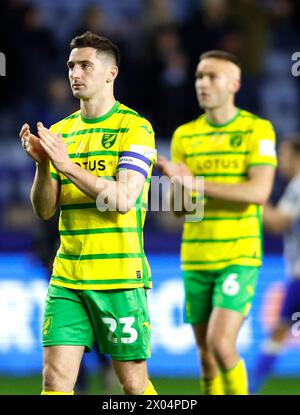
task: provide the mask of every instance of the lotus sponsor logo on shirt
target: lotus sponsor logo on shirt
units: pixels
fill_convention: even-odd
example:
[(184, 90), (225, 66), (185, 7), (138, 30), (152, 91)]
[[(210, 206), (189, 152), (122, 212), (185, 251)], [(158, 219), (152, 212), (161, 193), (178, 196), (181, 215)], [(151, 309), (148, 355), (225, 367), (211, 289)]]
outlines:
[(95, 159), (96, 160), (89, 160), (81, 162), (75, 162), (79, 167), (84, 168), (90, 171), (98, 170), (101, 171), (105, 170), (106, 166), (105, 165), (105, 160), (103, 159), (99, 160)]
[(117, 138), (117, 133), (104, 133), (102, 139), (102, 146), (107, 149), (112, 147), (114, 144)]
[(226, 170), (237, 170), (241, 168), (242, 164), (240, 164), (244, 161), (234, 158), (229, 159), (231, 158), (226, 159), (222, 158), (216, 158), (212, 159), (209, 159), (197, 162), (197, 169), (201, 172), (209, 171), (211, 170), (215, 171), (219, 171), (219, 169)]

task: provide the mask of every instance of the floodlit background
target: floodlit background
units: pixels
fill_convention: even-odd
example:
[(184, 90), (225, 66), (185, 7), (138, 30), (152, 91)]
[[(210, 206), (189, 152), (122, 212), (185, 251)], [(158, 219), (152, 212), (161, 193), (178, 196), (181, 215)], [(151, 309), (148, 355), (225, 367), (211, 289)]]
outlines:
[[(0, 375), (0, 394), (39, 394), (41, 387), (41, 322), (51, 263), (57, 245), (56, 218), (44, 223), (34, 216), (29, 201), (29, 194), (34, 172), (34, 164), (24, 153), (19, 142), (18, 135), (21, 125), (26, 121), (35, 129), (36, 122), (41, 121), (48, 126), (78, 109), (78, 102), (70, 95), (66, 66), (69, 42), (74, 35), (81, 34), (88, 29), (111, 38), (120, 47), (122, 55), (120, 73), (116, 85), (116, 98), (136, 110), (151, 121), (156, 132), (158, 152), (168, 156), (171, 134), (178, 125), (196, 117), (199, 113), (194, 91), (194, 73), (199, 54), (214, 47), (238, 54), (243, 66), (243, 85), (237, 100), (238, 105), (272, 121), (279, 141), (284, 134), (299, 131), (299, 105), (300, 79), (292, 75), (292, 55), (300, 46), (300, 34), (299, 30), (300, 6), (296, 0), (94, 0), (62, 0), (58, 2), (47, 0), (2, 0), (0, 7), (0, 51), (6, 56), (6, 76), (0, 76)], [(145, 247), (153, 273), (154, 287), (149, 296), (153, 328), (152, 343), (152, 358), (149, 362), (149, 370), (159, 393), (188, 394), (198, 393), (198, 363), (191, 328), (182, 322), (183, 288), (179, 265), (181, 221), (168, 212), (156, 213), (148, 212), (145, 228)], [(281, 252), (282, 246), (281, 239), (264, 235), (265, 257), (252, 310), (241, 331), (238, 344), (250, 374), (262, 343), (276, 321), (284, 292), (285, 277)], [(262, 393), (281, 394), (300, 393), (300, 332), (298, 336), (292, 336), (278, 362), (274, 376), (265, 386)], [(87, 376), (86, 393), (108, 393), (103, 382), (104, 364), (100, 363), (96, 353), (92, 352), (84, 360)], [(285, 183), (277, 176), (272, 198), (275, 203), (282, 193)], [(120, 393), (118, 387), (113, 384), (111, 393)]]

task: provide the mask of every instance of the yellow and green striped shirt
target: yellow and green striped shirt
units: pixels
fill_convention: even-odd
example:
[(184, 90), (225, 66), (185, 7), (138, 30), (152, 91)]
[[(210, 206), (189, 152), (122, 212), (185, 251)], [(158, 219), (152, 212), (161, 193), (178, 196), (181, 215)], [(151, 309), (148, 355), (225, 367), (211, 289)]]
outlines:
[[(171, 150), (173, 162), (184, 162), (195, 176), (203, 176), (205, 180), (221, 183), (240, 183), (246, 181), (248, 177), (248, 169), (252, 166), (267, 164), (276, 167), (275, 136), (271, 123), (246, 111), (238, 109), (237, 115), (227, 123), (222, 125), (211, 124), (204, 115), (188, 123), (181, 126), (175, 131), (172, 141)], [(233, 264), (249, 266), (261, 266), (263, 252), (261, 231), (262, 223), (262, 207), (256, 204), (233, 202), (210, 198), (205, 198), (204, 216), (201, 222), (185, 222), (184, 227), (181, 248), (182, 269), (187, 270), (217, 270)]]
[(151, 287), (151, 274), (143, 246), (143, 228), (146, 212), (152, 167), (156, 157), (154, 134), (151, 124), (136, 112), (117, 101), (111, 110), (105, 115), (96, 119), (86, 119), (78, 111), (52, 126), (50, 131), (60, 134), (65, 141), (71, 160), (94, 175), (110, 180), (115, 180), (118, 169), (125, 168), (137, 171), (144, 175), (146, 179), (143, 189), (137, 200), (135, 207), (125, 214), (110, 211), (100, 212), (96, 206), (96, 201), (90, 198), (82, 192), (66, 177), (58, 173), (51, 164), (51, 177), (61, 182), (59, 230), (61, 243), (55, 259), (50, 283), (74, 289), (90, 289), (95, 290), (122, 289), (140, 287)]

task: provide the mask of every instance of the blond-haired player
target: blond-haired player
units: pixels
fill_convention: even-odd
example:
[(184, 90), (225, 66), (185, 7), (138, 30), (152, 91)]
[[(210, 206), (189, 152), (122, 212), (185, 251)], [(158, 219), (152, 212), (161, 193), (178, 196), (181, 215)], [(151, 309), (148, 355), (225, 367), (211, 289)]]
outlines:
[[(193, 192), (199, 188), (199, 176), (204, 177), (204, 218), (200, 221), (185, 221), (181, 249), (181, 259), (185, 290), (185, 320), (192, 325), (201, 359), (203, 394), (248, 394), (246, 367), (236, 348), (237, 337), (245, 318), (249, 312), (255, 291), (256, 282), (263, 255), (261, 230), (262, 226), (262, 207), (268, 198), (271, 191), (276, 163), (275, 144), (275, 135), (271, 123), (237, 107), (235, 103), (235, 96), (240, 87), (241, 77), (241, 67), (236, 57), (223, 51), (210, 51), (201, 55), (196, 71), (195, 89), (200, 107), (204, 110), (204, 114), (192, 121), (177, 128), (173, 136), (171, 148), (172, 162), (163, 157), (159, 158), (158, 165), (165, 174)], [(193, 177), (188, 186), (184, 181), (186, 176)]]

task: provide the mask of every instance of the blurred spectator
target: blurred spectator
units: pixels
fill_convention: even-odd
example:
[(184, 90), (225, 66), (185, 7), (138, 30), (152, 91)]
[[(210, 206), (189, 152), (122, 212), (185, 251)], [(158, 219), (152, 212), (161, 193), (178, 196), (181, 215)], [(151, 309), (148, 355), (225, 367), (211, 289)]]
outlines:
[(276, 130), (277, 134), (281, 135), (295, 132), (299, 127), (299, 92), (297, 89), (297, 80), (291, 76), (290, 70), (291, 60), (291, 55), (287, 52), (280, 51), (273, 49), (268, 52), (265, 57), (265, 74), (259, 91), (259, 95), (261, 110), (261, 115), (267, 118), (272, 119)]
[(45, 84), (49, 76), (56, 68), (56, 61), (59, 60), (59, 50), (52, 37), (50, 31), (44, 28), (41, 14), (38, 8), (28, 5), (22, 10), (22, 25), (17, 32), (18, 34), (17, 40), (18, 44), (16, 45), (19, 57), (18, 71), (19, 85), (18, 94), (19, 98), (23, 96), (28, 96), (39, 99), (43, 97), (44, 90), (41, 86)]
[(46, 90), (47, 90), (47, 95), (46, 100), (44, 105), (39, 107), (37, 119), (43, 122), (46, 126), (50, 126), (55, 123), (63, 117), (65, 117), (78, 110), (78, 102), (73, 97), (71, 93), (70, 87), (67, 75), (67, 67), (66, 70), (66, 76), (64, 77), (60, 76), (54, 77), (48, 82)]
[[(230, 13), (230, 23), (235, 29), (235, 38), (239, 42), (231, 42), (231, 46), (235, 45), (235, 49), (228, 47), (228, 39), (225, 39), (224, 49), (234, 53), (238, 56), (242, 64), (244, 77), (243, 82), (243, 87), (238, 97), (238, 104), (253, 112), (260, 113), (262, 109), (260, 105), (260, 92), (264, 87), (264, 81), (269, 82), (269, 74), (264, 71), (270, 66), (265, 66), (266, 58), (271, 47), (284, 50), (295, 47), (299, 38), (296, 35), (296, 27), (293, 15), (295, 4), (294, 0), (278, 0), (274, 1), (268, 6), (263, 2), (259, 2), (256, 0), (228, 0), (228, 5)], [(289, 71), (286, 67), (285, 77), (287, 81)], [(283, 86), (287, 87), (286, 91), (288, 91), (289, 83), (288, 81)], [(276, 126), (276, 119), (271, 118)], [(268, 75), (263, 78), (263, 74)]]
[(293, 0), (279, 0), (274, 2), (271, 9), (273, 17), (273, 23), (271, 41), (273, 47), (284, 50), (285, 49), (290, 49), (297, 48), (299, 44), (299, 25), (296, 19), (297, 11), (297, 4), (298, 6), (298, 13), (300, 12), (299, 3)]
[(193, 90), (193, 83), (191, 83), (188, 72), (189, 61), (182, 48), (179, 32), (177, 27), (173, 25), (164, 25), (157, 29), (153, 38), (153, 44), (148, 57), (144, 65), (141, 82), (144, 94), (144, 98), (147, 102), (149, 110), (153, 117), (153, 121), (156, 132), (158, 136), (169, 137), (180, 123), (187, 121), (193, 112), (194, 97)]
[(93, 6), (88, 6), (84, 12), (83, 19), (80, 23), (79, 27), (73, 31), (73, 37), (79, 35), (83, 34), (84, 32), (89, 31), (96, 33), (102, 36), (108, 36), (107, 18), (103, 10), (97, 7)]
[(198, 0), (198, 7), (190, 19), (185, 22), (182, 32), (184, 44), (186, 50), (193, 63), (193, 77), (195, 68), (201, 53), (213, 49), (222, 49), (222, 43), (224, 36), (232, 31), (232, 27), (229, 22), (228, 15), (228, 9), (227, 0)]
[(265, 55), (270, 33), (270, 15), (268, 9), (262, 5), (262, 3), (255, 0), (227, 0), (230, 24), (233, 28), (231, 36), (238, 40), (234, 42), (229, 42), (225, 38), (225, 49), (237, 55), (240, 60), (243, 70), (242, 88), (237, 97), (237, 104), (254, 113), (260, 113), (258, 92), (260, 86), (264, 60)]
[(70, 89), (67, 72), (67, 67), (65, 67), (65, 77), (59, 75), (50, 77), (46, 83), (45, 81), (44, 97), (38, 100), (34, 100), (29, 97), (25, 97), (20, 101), (18, 118), (19, 122), (18, 129), (25, 121), (31, 126), (34, 132), (36, 124), (39, 120), (49, 127), (60, 119), (69, 115), (79, 109), (77, 101), (73, 98)]
[[(57, 69), (56, 63), (59, 58), (60, 50), (53, 40), (50, 32), (43, 27), (43, 23), (39, 9), (22, 1), (14, 2), (9, 3), (7, 25), (9, 26), (4, 37), (5, 41), (5, 50), (7, 50), (7, 76), (5, 80), (6, 91), (4, 91), (5, 100), (4, 113), (0, 114), (1, 120), (3, 116), (5, 126), (4, 131), (7, 136), (16, 136), (19, 130), (20, 125), (24, 119), (23, 114), (26, 114), (25, 118), (29, 121), (34, 121), (37, 109), (45, 97), (45, 85), (51, 74)], [(9, 108), (11, 116), (6, 113)], [(10, 30), (12, 26), (15, 30)]]
[(300, 2), (297, 0), (291, 0), (291, 2), (293, 6), (293, 13), (291, 17), (293, 22), (293, 26), (295, 29), (299, 37), (300, 33), (299, 23), (300, 19)]
[[(8, 106), (13, 104), (21, 84), (19, 50), (20, 45), (19, 44), (20, 32), (22, 25), (22, 21), (23, 11), (26, 6), (26, 0), (3, 0), (1, 3), (0, 26), (0, 51), (6, 54), (6, 67), (7, 76), (4, 78), (0, 78), (1, 84), (1, 97), (4, 97), (5, 99), (0, 100), (0, 110), (2, 106), (7, 110)], [(12, 107), (9, 111), (13, 112)]]
[(270, 15), (268, 11), (261, 3), (256, 0), (227, 0), (229, 12), (230, 22), (231, 26), (235, 27), (237, 33), (240, 41), (239, 48), (235, 51), (231, 51), (236, 53), (240, 60), (243, 68), (243, 72), (248, 76), (253, 76), (261, 74), (263, 64), (265, 51), (268, 44), (268, 38), (270, 34)]
[(146, 10), (145, 11), (143, 24), (145, 32), (152, 34), (160, 26), (176, 22), (175, 13), (175, 6), (174, 1), (170, 0), (146, 0), (145, 3)]

